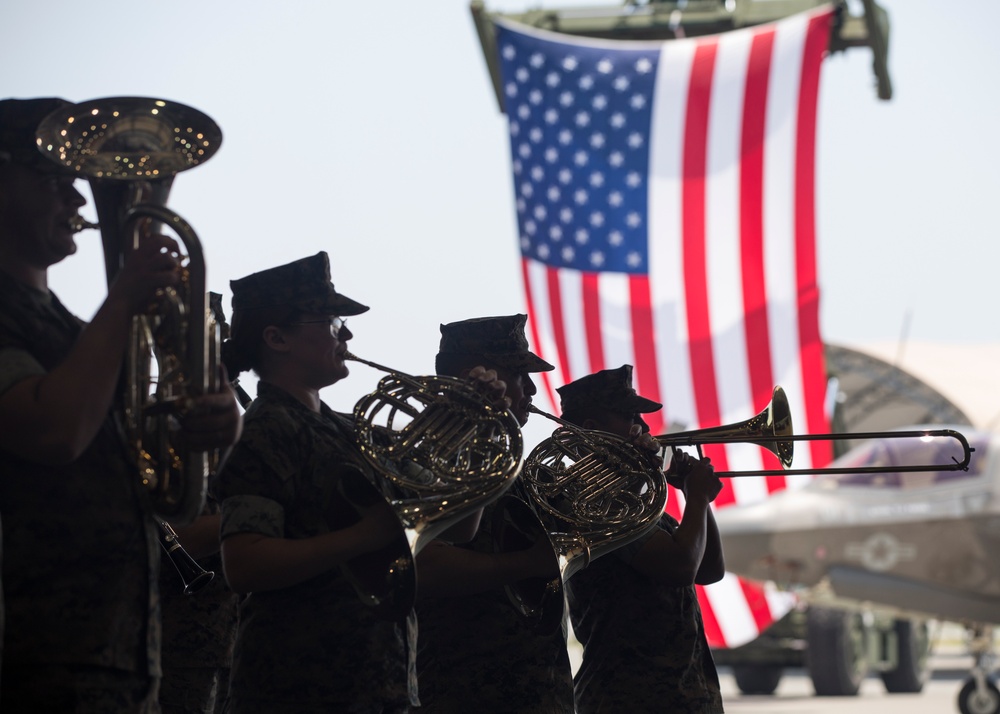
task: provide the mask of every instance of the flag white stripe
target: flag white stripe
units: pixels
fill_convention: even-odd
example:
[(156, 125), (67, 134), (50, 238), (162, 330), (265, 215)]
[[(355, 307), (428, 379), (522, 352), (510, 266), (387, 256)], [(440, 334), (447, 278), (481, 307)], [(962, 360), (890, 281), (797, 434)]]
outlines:
[(650, 168), (648, 200), (649, 252), (651, 283), (655, 328), (657, 332), (657, 365), (667, 421), (680, 424), (687, 430), (697, 427), (690, 359), (682, 266), (681, 189), (684, 112), (695, 45), (691, 42), (665, 43), (660, 55), (652, 113), (653, 128), (650, 139)]
[(736, 32), (723, 35), (717, 49), (710, 103), (707, 151), (705, 216), (707, 261), (707, 281), (713, 348), (716, 361), (716, 380), (719, 399), (720, 424), (728, 424), (748, 418), (746, 406), (752, 403), (744, 324), (743, 285), (740, 222), (740, 172), (742, 113), (745, 79), (751, 33)]
[[(771, 350), (775, 379), (788, 393), (793, 425), (806, 425), (804, 395), (805, 391), (799, 358), (798, 301), (795, 256), (795, 173), (797, 114), (802, 60), (808, 17), (795, 17), (778, 24), (773, 51), (767, 104), (764, 176), (764, 194), (765, 268), (769, 288), (768, 317), (771, 328)], [(811, 461), (808, 448), (796, 449), (796, 466), (805, 466)]]
[(566, 358), (568, 362), (570, 374), (566, 376), (568, 382), (591, 373), (588, 355), (586, 329), (584, 322), (582, 296), (582, 277), (579, 272), (571, 270), (561, 270), (560, 275), (560, 286), (564, 332), (566, 343)]
[[(536, 346), (539, 354), (557, 368), (549, 374), (556, 386), (563, 384), (565, 378), (561, 371), (560, 362), (551, 319), (549, 291), (546, 266), (535, 261), (528, 261), (528, 279), (535, 306), (534, 313), (530, 316), (537, 328), (540, 344)], [(550, 404), (551, 409), (558, 411), (558, 404)]]
[(613, 369), (625, 364), (635, 365), (635, 353), (633, 342), (630, 301), (629, 280), (627, 275), (615, 273), (602, 273), (599, 277), (599, 290), (601, 297), (601, 313), (603, 345), (606, 368)]

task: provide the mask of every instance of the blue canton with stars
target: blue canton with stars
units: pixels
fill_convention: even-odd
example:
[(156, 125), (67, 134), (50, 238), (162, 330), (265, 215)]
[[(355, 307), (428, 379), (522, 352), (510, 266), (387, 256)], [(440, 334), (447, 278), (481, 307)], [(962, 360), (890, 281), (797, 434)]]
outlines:
[(657, 49), (618, 49), (557, 42), (496, 25), (505, 109), (509, 121), (515, 194), (522, 255), (557, 268), (569, 268), (581, 271), (643, 274), (648, 271), (647, 228), (647, 190), (652, 96), (659, 53)]

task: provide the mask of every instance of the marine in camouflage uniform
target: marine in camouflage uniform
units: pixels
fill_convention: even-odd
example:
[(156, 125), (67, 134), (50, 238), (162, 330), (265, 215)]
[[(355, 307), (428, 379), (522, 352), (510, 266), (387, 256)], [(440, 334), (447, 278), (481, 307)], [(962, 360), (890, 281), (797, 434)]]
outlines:
[[(668, 470), (670, 482), (686, 489), (685, 530), (667, 513), (649, 533), (596, 560), (567, 580), (566, 591), (575, 634), (584, 647), (583, 659), (575, 678), (577, 709), (582, 714), (630, 712), (641, 713), (716, 714), (723, 711), (719, 680), (705, 634), (695, 585), (717, 581), (724, 574), (721, 546), (708, 503), (718, 492), (719, 482), (705, 462), (684, 462), (690, 472), (682, 482)], [(617, 369), (600, 371), (559, 388), (564, 419), (581, 427), (606, 431), (627, 438), (634, 427), (649, 432), (641, 415), (662, 408), (660, 404), (637, 395), (632, 385), (632, 367), (625, 365)]]
[[(227, 575), (236, 591), (243, 592), (242, 581), (235, 583), (229, 540), (261, 535), (267, 544), (311, 546), (330, 534), (346, 534), (360, 519), (344, 495), (357, 492), (360, 460), (350, 416), (335, 412), (318, 400), (317, 389), (289, 391), (268, 380), (274, 376), (257, 356), (270, 347), (258, 343), (268, 325), (276, 325), (284, 341), (315, 339), (332, 358), (338, 376), (318, 380), (330, 384), (344, 374), (341, 349), (352, 333), (325, 317), (356, 315), (369, 309), (336, 292), (330, 280), (328, 254), (321, 254), (233, 281), (232, 340), (226, 343), (226, 359), (232, 378), (249, 366), (260, 374), (257, 396), (246, 412), (243, 436), (210, 488), (221, 503), (223, 552)], [(247, 594), (240, 604), (239, 625), (232, 666), (229, 703), (232, 714), (267, 712), (404, 712), (417, 702), (415, 667), (415, 621), (388, 622), (377, 619), (373, 610), (364, 604), (341, 568), (331, 559), (316, 568), (316, 574), (281, 587), (261, 588)], [(311, 405), (300, 400), (306, 390)]]
[[(158, 527), (108, 404), (115, 393), (131, 312), (138, 304), (147, 304), (155, 288), (176, 280), (176, 259), (159, 251), (174, 244), (161, 236), (151, 239), (127, 259), (121, 278), (88, 326), (70, 313), (47, 287), (47, 268), (75, 251), (70, 222), (85, 201), (73, 186), (73, 177), (42, 157), (35, 146), (34, 129), (44, 116), (67, 103), (58, 99), (0, 101), (0, 448), (6, 624), (1, 710), (8, 712), (155, 712), (160, 664), (160, 629), (156, 581), (159, 563)], [(227, 436), (231, 442), (238, 432), (239, 414), (230, 391)]]
[[(496, 504), (486, 506), (472, 542), (451, 544), (436, 540), (418, 555), (418, 612), (420, 627), (418, 665), (423, 711), (457, 713), (471, 712), (500, 713), (568, 714), (574, 711), (572, 672), (567, 651), (565, 629), (536, 634), (530, 620), (516, 611), (503, 587), (526, 577), (524, 573), (504, 580), (502, 568), (513, 574), (527, 566), (514, 560), (522, 553), (494, 554), (492, 519)], [(529, 351), (524, 331), (525, 314), (468, 320), (440, 326), (442, 335), (437, 361), (437, 373), (460, 377), (477, 364), (498, 371), (498, 377), (506, 383), (512, 411), (522, 425), (527, 418), (527, 406), (536, 390), (529, 373), (551, 370), (551, 366)], [(430, 558), (451, 557), (433, 568), (451, 568), (461, 593), (448, 592), (452, 584), (429, 583)], [(546, 551), (541, 551), (552, 570), (550, 577), (558, 572), (550, 549), (544, 544)], [(475, 586), (478, 580), (489, 585)]]

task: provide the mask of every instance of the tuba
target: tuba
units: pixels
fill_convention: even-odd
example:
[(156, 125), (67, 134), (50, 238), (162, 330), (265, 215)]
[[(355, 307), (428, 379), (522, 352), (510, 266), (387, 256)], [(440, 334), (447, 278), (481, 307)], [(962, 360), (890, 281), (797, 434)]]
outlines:
[(551, 436), (541, 441), (525, 459), (516, 495), (510, 494), (501, 499), (494, 513), (493, 531), (495, 548), (499, 553), (524, 549), (541, 538), (547, 539), (558, 562), (559, 575), (550, 581), (528, 579), (506, 586), (508, 597), (520, 613), (529, 619), (538, 633), (553, 633), (563, 618), (564, 582), (595, 559), (640, 537), (656, 525), (666, 506), (668, 491), (660, 457), (646, 453), (616, 435), (582, 429), (531, 406), (531, 410), (561, 424)]
[(75, 228), (101, 228), (108, 284), (112, 283), (124, 263), (125, 256), (146, 235), (164, 225), (176, 233), (184, 247), (181, 280), (176, 288), (163, 289), (146, 313), (132, 317), (122, 407), (125, 437), (142, 483), (148, 488), (156, 518), (179, 524), (191, 523), (203, 507), (209, 470), (218, 466), (220, 453), (186, 451), (180, 436), (180, 423), (192, 397), (217, 390), (219, 366), (219, 328), (206, 305), (206, 267), (201, 245), (191, 225), (165, 206), (174, 175), (205, 162), (217, 151), (222, 139), (218, 125), (200, 111), (175, 102), (143, 97), (114, 97), (67, 105), (49, 114), (36, 132), (40, 151), (54, 161), (68, 167), (89, 180), (100, 225), (82, 221)]
[[(387, 373), (373, 392), (359, 399), (354, 408), (355, 436), (363, 461), (361, 471), (375, 475), (369, 482), (382, 499), (390, 505), (401, 527), (396, 542), (383, 550), (353, 560), (343, 570), (363, 600), (385, 619), (401, 619), (412, 607), (416, 593), (415, 556), (432, 539), (479, 508), (499, 498), (512, 485), (520, 470), (523, 445), (519, 424), (507, 409), (496, 406), (462, 379), (440, 376), (412, 376), (357, 357), (348, 352), (345, 357)], [(364, 485), (347, 478), (345, 489), (348, 500), (365, 502)]]

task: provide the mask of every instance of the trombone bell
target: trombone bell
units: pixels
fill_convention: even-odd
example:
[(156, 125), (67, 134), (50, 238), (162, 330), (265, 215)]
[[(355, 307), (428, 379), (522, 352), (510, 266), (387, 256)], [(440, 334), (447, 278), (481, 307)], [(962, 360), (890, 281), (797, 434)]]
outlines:
[[(792, 421), (788, 399), (782, 387), (775, 386), (768, 406), (755, 416), (742, 422), (697, 430), (662, 435), (654, 438), (658, 443), (665, 447), (695, 446), (699, 448), (705, 444), (728, 443), (751, 443), (766, 449), (776, 456), (784, 469), (792, 467), (794, 452)], [(736, 475), (731, 472), (725, 475)], [(724, 475), (718, 471), (716, 475)]]

